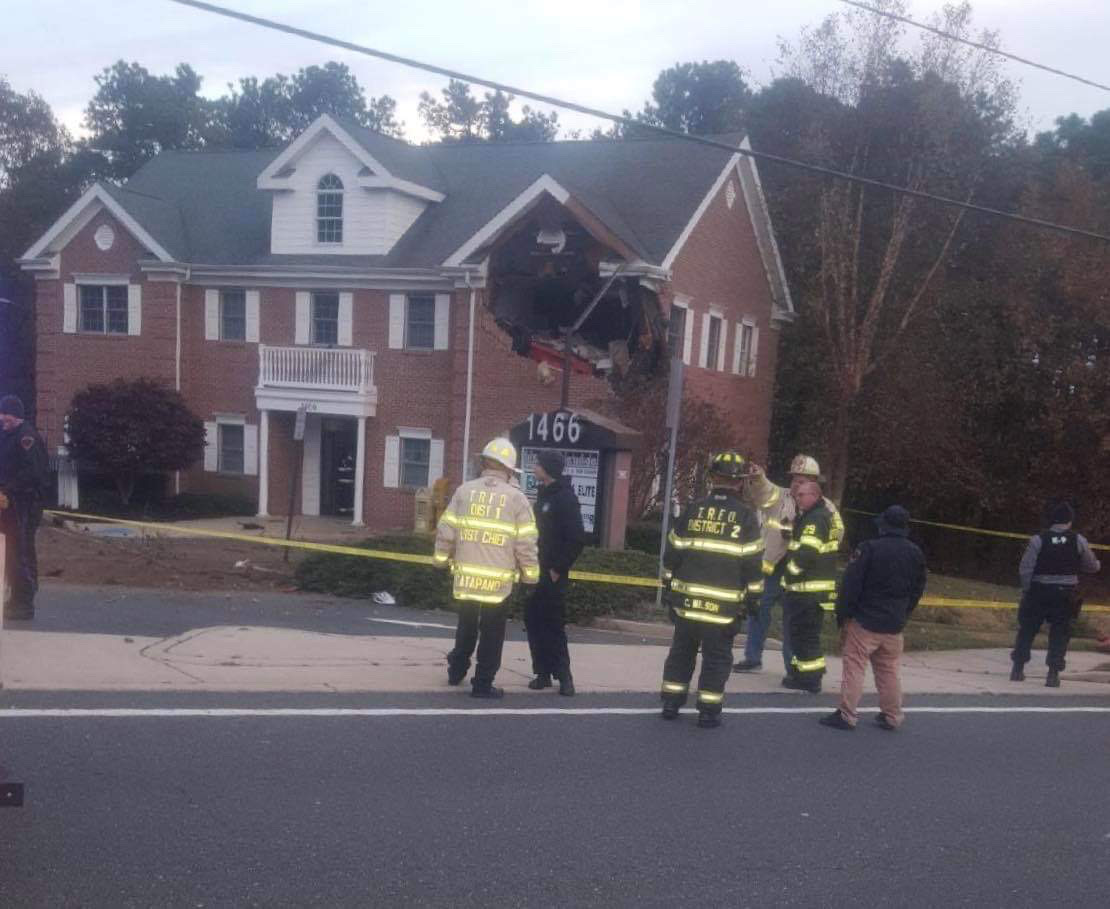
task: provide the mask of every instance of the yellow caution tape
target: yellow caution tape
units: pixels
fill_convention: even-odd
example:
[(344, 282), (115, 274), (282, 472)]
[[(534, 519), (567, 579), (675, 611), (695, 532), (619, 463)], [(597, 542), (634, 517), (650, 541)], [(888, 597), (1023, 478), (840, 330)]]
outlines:
[[(1033, 535), (1029, 533), (1024, 534), (1020, 533), (999, 531), (962, 525), (911, 518), (912, 523), (935, 527), (1017, 540), (1027, 540)], [(842, 509), (842, 511), (866, 516), (877, 516), (877, 513), (847, 508)], [(1110, 551), (1110, 544), (1088, 543), (1092, 549)]]
[[(954, 598), (933, 597), (925, 596), (919, 601), (919, 605), (925, 607), (956, 608), (1016, 609), (1019, 604), (1012, 601), (985, 600)], [(1083, 604), (1082, 612), (1110, 612), (1110, 606), (1101, 604)]]
[(660, 586), (659, 581), (654, 578), (608, 574), (574, 570), (570, 570), (569, 575), (570, 579), (590, 582), (615, 584), (656, 588)]

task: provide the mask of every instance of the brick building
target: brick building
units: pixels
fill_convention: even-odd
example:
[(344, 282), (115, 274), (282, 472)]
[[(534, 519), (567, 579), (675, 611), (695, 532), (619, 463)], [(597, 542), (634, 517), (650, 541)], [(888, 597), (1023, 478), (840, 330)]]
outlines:
[[(726, 413), (744, 444), (765, 456), (779, 325), (794, 314), (752, 159), (718, 149), (670, 140), (414, 146), (324, 115), (283, 150), (162, 153), (121, 186), (97, 183), (30, 248), (20, 265), (36, 277), (38, 348), (38, 421), (50, 444), (64, 456), (64, 416), (73, 393), (93, 382), (147, 376), (177, 388), (208, 428), (205, 461), (175, 478), (179, 490), (239, 493), (257, 498), (259, 514), (285, 514), (297, 448), (293, 435), (297, 410), (305, 408), (304, 472), (296, 494), (296, 513), (341, 515), (381, 530), (411, 523), (413, 491), (444, 475), (461, 480), (469, 453), (531, 412), (553, 410), (560, 400), (561, 327), (572, 323), (617, 268), (620, 272), (572, 343), (571, 406), (606, 410), (615, 376), (658, 367), (660, 351), (677, 344), (688, 366), (686, 393), (710, 397)], [(73, 506), (75, 482), (59, 487)]]

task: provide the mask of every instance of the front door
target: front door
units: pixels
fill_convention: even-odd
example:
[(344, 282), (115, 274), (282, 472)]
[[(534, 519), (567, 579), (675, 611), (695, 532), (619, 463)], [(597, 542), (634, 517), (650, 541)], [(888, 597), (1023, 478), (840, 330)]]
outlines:
[(320, 514), (327, 515), (352, 516), (354, 504), (357, 420), (351, 419), (324, 417), (321, 426), (321, 443)]

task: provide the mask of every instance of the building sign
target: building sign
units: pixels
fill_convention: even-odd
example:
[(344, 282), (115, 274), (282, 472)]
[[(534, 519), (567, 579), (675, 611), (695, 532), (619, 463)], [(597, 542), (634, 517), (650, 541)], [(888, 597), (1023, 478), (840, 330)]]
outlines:
[(522, 487), (529, 499), (535, 501), (539, 484), (534, 475), (537, 456), (542, 451), (558, 451), (565, 459), (564, 475), (568, 478), (580, 503), (584, 530), (593, 535), (595, 529), (599, 484), (600, 462), (600, 450), (565, 449), (545, 447), (541, 448), (524, 446), (521, 453), (522, 461)]

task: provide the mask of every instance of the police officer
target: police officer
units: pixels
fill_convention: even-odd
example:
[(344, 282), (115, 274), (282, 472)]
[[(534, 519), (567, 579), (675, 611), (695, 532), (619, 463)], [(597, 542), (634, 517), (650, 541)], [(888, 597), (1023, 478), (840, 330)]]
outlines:
[(763, 588), (761, 559), (764, 548), (757, 515), (740, 499), (739, 490), (750, 471), (747, 461), (734, 451), (714, 455), (709, 470), (712, 487), (708, 495), (689, 504), (668, 536), (664, 559), (664, 580), (669, 611), (675, 626), (671, 649), (665, 661), (661, 694), (664, 719), (675, 719), (686, 701), (699, 647), (702, 652), (702, 667), (698, 685), (698, 726), (705, 728), (719, 727), (725, 685), (731, 669), (731, 648), (743, 610), (756, 607)]
[(37, 558), (35, 548), (35, 535), (42, 516), (43, 501), (48, 481), (48, 462), (44, 440), (25, 418), (24, 404), (17, 396), (10, 395), (0, 398), (0, 533), (4, 534), (6, 550), (6, 580), (10, 590), (10, 599), (5, 605), (5, 618), (30, 621), (34, 616), (34, 600), (38, 585)]
[(1101, 566), (1084, 537), (1073, 530), (1074, 513), (1069, 503), (1050, 504), (1048, 511), (1048, 528), (1030, 539), (1019, 566), (1019, 575), (1023, 593), (1018, 614), (1019, 626), (1012, 654), (1011, 681), (1024, 681), (1024, 664), (1030, 660), (1033, 640), (1044, 622), (1049, 622), (1046, 687), (1060, 687), (1059, 673), (1065, 669), (1065, 659), (1073, 622), (1079, 613), (1078, 580), (1079, 572), (1096, 573)]
[(820, 638), (825, 612), (835, 609), (836, 589), (836, 554), (839, 544), (832, 515), (824, 501), (820, 484), (813, 479), (798, 485), (794, 495), (797, 507), (783, 573), (783, 597), (784, 620), (789, 625), (789, 635), (794, 651), (789, 672), (781, 684), (787, 688), (819, 693), (826, 667)]

